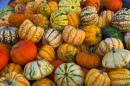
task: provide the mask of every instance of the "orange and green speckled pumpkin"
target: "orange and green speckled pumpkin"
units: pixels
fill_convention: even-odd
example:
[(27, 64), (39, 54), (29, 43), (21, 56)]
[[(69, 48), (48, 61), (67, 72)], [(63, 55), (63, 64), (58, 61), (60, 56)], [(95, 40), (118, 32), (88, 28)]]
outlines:
[(82, 30), (69, 25), (65, 27), (62, 33), (62, 37), (65, 42), (73, 45), (77, 46), (83, 43), (83, 42), (85, 38), (85, 32)]
[(68, 21), (69, 25), (74, 26), (75, 27), (80, 25), (80, 14), (77, 12), (71, 12), (66, 16), (68, 17)]
[(59, 10), (62, 10), (67, 12), (68, 13), (72, 11), (75, 11), (80, 13), (81, 11), (80, 5), (80, 1), (78, 0), (60, 0), (58, 4), (59, 6)]
[(8, 63), (10, 64), (7, 64), (5, 68), (0, 71), (0, 75), (1, 77), (6, 76), (7, 73), (16, 72), (18, 74), (22, 74), (23, 72), (22, 66), (18, 64), (12, 63)]
[(21, 25), (19, 29), (19, 37), (22, 39), (28, 40), (33, 42), (36, 43), (41, 39), (44, 32), (44, 29), (38, 26), (34, 26), (34, 24), (28, 19), (26, 19)]
[(99, 65), (101, 60), (99, 56), (95, 53), (92, 53), (92, 48), (89, 48), (91, 49), (87, 52), (88, 51), (84, 52), (79, 52), (76, 57), (76, 60), (77, 64), (78, 64), (84, 67), (89, 69), (93, 68), (97, 68)]
[(53, 2), (49, 2), (43, 3), (39, 9), (40, 9), (40, 13), (45, 16), (50, 17), (51, 13), (54, 11), (58, 10), (58, 4), (56, 2), (52, 1)]
[(12, 73), (7, 73), (5, 76), (0, 78), (0, 86), (30, 86), (30, 84), (28, 80), (21, 74), (17, 74), (16, 72), (10, 72)]
[(77, 48), (76, 47), (72, 45), (67, 43), (64, 43), (59, 46), (57, 51), (58, 59), (62, 60), (64, 62), (70, 62), (75, 61), (76, 56), (79, 52)]
[(57, 10), (53, 12), (52, 11), (50, 18), (50, 22), (52, 27), (60, 31), (61, 31), (65, 28), (64, 27), (68, 25), (68, 21), (67, 14), (65, 11), (61, 10)]
[(102, 37), (101, 29), (94, 25), (87, 25), (89, 26), (85, 26), (83, 29), (83, 30), (85, 33), (85, 38), (84, 42), (88, 45), (92, 46), (96, 45), (101, 41)]
[(41, 60), (39, 59), (45, 59), (50, 62), (52, 62), (55, 58), (55, 52), (53, 48), (49, 45), (43, 45), (40, 49), (36, 56), (36, 60), (37, 59)]
[(43, 78), (43, 79), (38, 80), (34, 82), (32, 86), (56, 86), (56, 84), (54, 82), (47, 78)]
[(70, 63), (64, 63), (59, 66), (55, 71), (54, 78), (55, 82), (57, 85), (58, 86), (84, 86), (84, 75), (85, 75), (80, 66), (72, 62)]
[(37, 60), (30, 62), (25, 65), (23, 75), (29, 80), (37, 80), (45, 77), (49, 75), (54, 69), (53, 65), (50, 64), (47, 60), (43, 59), (44, 60)]

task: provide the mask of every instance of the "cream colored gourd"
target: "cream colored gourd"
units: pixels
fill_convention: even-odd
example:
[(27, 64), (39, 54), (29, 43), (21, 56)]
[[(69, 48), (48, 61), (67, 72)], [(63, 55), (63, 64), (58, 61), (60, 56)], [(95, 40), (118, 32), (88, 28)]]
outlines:
[(62, 37), (65, 42), (73, 45), (77, 46), (83, 43), (83, 42), (85, 38), (85, 32), (82, 30), (69, 25), (65, 27), (62, 33)]
[(106, 68), (111, 68), (109, 69), (114, 68), (122, 68), (123, 67), (130, 62), (130, 51), (129, 51), (125, 49), (120, 49), (114, 50), (114, 48), (104, 56), (102, 61), (102, 65)]
[(106, 38), (106, 39), (101, 41), (98, 46), (95, 52), (101, 57), (105, 56), (107, 53), (111, 51), (114, 46), (114, 49), (124, 49), (123, 43), (119, 40), (121, 39), (111, 38)]
[(100, 16), (98, 16), (98, 21), (96, 25), (100, 28), (102, 28), (106, 26), (106, 19), (104, 17)]
[(42, 43), (44, 44), (48, 44), (52, 46), (54, 48), (58, 47), (61, 43), (62, 44), (63, 41), (61, 33), (57, 30), (53, 28), (50, 28), (46, 30), (42, 38)]
[(44, 60), (37, 60), (30, 62), (25, 65), (23, 75), (29, 80), (37, 80), (45, 77), (51, 73), (54, 69), (53, 65), (50, 64), (47, 60), (43, 59)]
[(103, 71), (105, 70), (91, 69), (87, 74), (85, 78), (85, 86), (110, 86), (110, 80), (107, 73), (105, 72)]
[(110, 86), (125, 86), (130, 85), (130, 71), (129, 70), (124, 68), (122, 68), (118, 69), (110, 70), (108, 74), (111, 81), (110, 84)]
[(84, 86), (84, 72), (82, 71), (80, 66), (72, 62), (73, 63), (64, 63), (59, 66), (55, 71), (54, 78), (54, 80), (57, 85), (58, 86)]

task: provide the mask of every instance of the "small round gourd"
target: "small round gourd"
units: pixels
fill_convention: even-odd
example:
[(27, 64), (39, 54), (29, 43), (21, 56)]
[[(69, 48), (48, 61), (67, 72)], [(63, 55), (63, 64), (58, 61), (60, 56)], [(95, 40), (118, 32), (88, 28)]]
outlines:
[(48, 44), (52, 46), (54, 48), (58, 47), (61, 43), (62, 44), (63, 41), (61, 33), (57, 30), (53, 28), (50, 28), (46, 30), (42, 38), (42, 43), (44, 44)]
[(77, 46), (83, 43), (83, 42), (85, 38), (85, 32), (82, 30), (69, 25), (65, 27), (62, 33), (62, 37), (65, 42), (73, 45)]
[(74, 63), (64, 63), (60, 65), (55, 71), (54, 78), (55, 82), (57, 85), (58, 86), (84, 86), (84, 72), (82, 71), (80, 66)]
[(23, 75), (29, 80), (37, 80), (45, 77), (49, 75), (54, 69), (54, 68), (47, 60), (43, 59), (44, 60), (37, 60), (30, 62), (25, 65)]
[(114, 85), (119, 86), (125, 86), (130, 85), (130, 71), (129, 70), (124, 68), (119, 68), (121, 69), (114, 69), (109, 71), (108, 75), (111, 81), (110, 84), (112, 86), (116, 86)]
[(50, 62), (52, 62), (55, 58), (55, 52), (53, 48), (49, 45), (43, 45), (40, 49), (36, 56), (36, 59), (41, 60), (41, 59), (45, 59)]
[(101, 70), (95, 69), (94, 68), (90, 70), (87, 74), (85, 78), (85, 86), (110, 86), (110, 79), (107, 73), (105, 72), (103, 71), (105, 70)]
[(113, 27), (114, 27), (118, 28), (121, 32), (125, 32), (130, 31), (130, 9), (126, 8), (121, 8), (123, 9), (118, 10), (114, 15), (112, 18), (112, 21), (111, 19), (112, 23)]
[(64, 43), (59, 46), (57, 51), (58, 59), (62, 60), (64, 62), (70, 62), (75, 61), (76, 56), (79, 52), (77, 48), (76, 47), (72, 45), (67, 43)]
[(24, 6), (27, 6), (25, 4), (21, 3), (22, 4), (17, 4), (14, 9), (16, 13), (17, 12), (21, 12), (22, 11)]
[(94, 51), (101, 57), (102, 57), (106, 55), (107, 53), (111, 51), (114, 46), (114, 49), (124, 49), (123, 43), (122, 43), (120, 39), (114, 38), (106, 38), (106, 39), (101, 41), (98, 46), (96, 50)]
[(109, 69), (116, 68), (122, 68), (123, 67), (130, 62), (130, 51), (129, 51), (125, 49), (117, 49), (115, 50), (114, 48), (104, 56), (102, 60), (102, 65), (106, 68), (111, 68)]
[(14, 44), (18, 41), (19, 37), (18, 32), (18, 28), (14, 27), (3, 26), (1, 27), (0, 28), (0, 43), (10, 44), (10, 45)]
[(91, 6), (87, 6), (83, 8), (81, 14), (80, 12), (81, 25), (85, 26), (88, 25), (93, 25), (94, 24), (95, 26), (98, 21), (98, 15), (95, 7)]

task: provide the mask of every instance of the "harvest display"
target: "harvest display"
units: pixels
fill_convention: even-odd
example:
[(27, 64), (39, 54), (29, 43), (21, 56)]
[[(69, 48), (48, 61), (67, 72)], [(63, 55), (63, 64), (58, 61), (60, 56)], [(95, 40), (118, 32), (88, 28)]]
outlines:
[(16, 0), (11, 2), (0, 10), (0, 86), (130, 86), (130, 9), (125, 7), (125, 4), (123, 4), (122, 0)]

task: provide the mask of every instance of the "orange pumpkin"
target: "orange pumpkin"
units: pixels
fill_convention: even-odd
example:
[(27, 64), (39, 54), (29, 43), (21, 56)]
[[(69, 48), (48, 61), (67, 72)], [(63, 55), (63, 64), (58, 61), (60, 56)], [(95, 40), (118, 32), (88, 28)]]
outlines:
[(115, 12), (120, 9), (122, 8), (122, 0), (102, 0), (102, 3), (104, 7), (110, 10)]
[(86, 6), (92, 6), (96, 7), (97, 12), (99, 12), (100, 8), (100, 0), (86, 0), (85, 5)]
[(77, 64), (78, 64), (86, 68), (90, 68), (89, 69), (93, 68), (97, 68), (99, 66), (101, 58), (100, 60), (100, 58), (97, 54), (93, 53), (92, 54), (92, 49), (94, 48), (92, 48), (88, 51), (90, 52), (81, 52), (77, 54), (76, 59)]
[(36, 48), (35, 44), (30, 41), (24, 40), (22, 40), (20, 41), (13, 46), (11, 50), (11, 58), (14, 63), (18, 63), (19, 64), (24, 65), (29, 62), (33, 60), (35, 57), (37, 52), (37, 48)]
[(0, 50), (0, 70), (4, 68), (8, 62), (9, 58), (7, 52), (1, 49)]
[(11, 47), (9, 44), (1, 43), (0, 44), (0, 49), (1, 49), (5, 50), (8, 54), (9, 56)]

